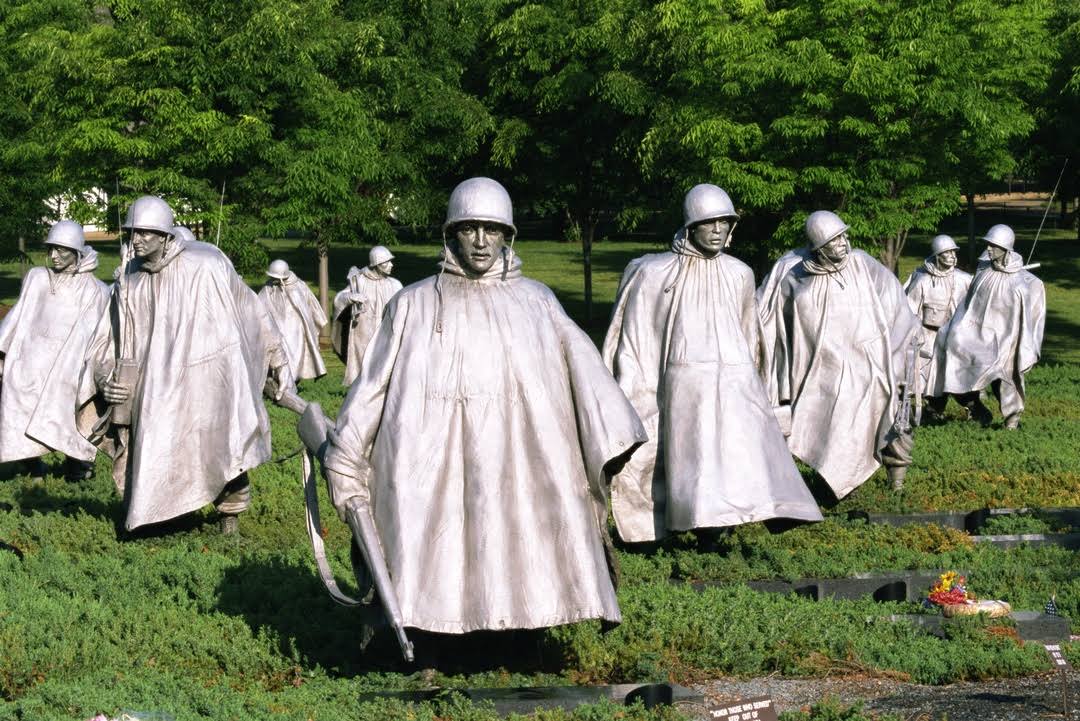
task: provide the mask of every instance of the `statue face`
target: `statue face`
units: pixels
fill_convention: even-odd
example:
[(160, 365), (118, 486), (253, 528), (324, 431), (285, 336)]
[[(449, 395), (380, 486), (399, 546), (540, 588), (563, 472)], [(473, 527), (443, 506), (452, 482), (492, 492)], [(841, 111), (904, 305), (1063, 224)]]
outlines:
[(158, 231), (142, 229), (132, 229), (131, 235), (134, 251), (137, 257), (154, 262), (160, 259), (163, 253), (167, 235)]
[(988, 255), (991, 261), (1001, 261), (1006, 256), (1007, 252), (1005, 249), (988, 243)]
[(381, 276), (386, 277), (390, 276), (393, 268), (393, 263), (389, 260), (375, 266), (375, 269)]
[(707, 257), (713, 257), (722, 251), (726, 247), (731, 228), (731, 221), (727, 218), (718, 218), (697, 223), (689, 228), (691, 242)]
[(57, 272), (63, 272), (73, 265), (77, 261), (78, 253), (74, 250), (61, 246), (53, 245), (49, 245), (47, 251), (47, 255), (49, 263), (53, 270)]
[(842, 262), (847, 256), (850, 250), (850, 246), (847, 232), (843, 232), (838, 236), (827, 243), (817, 250), (818, 255), (835, 264)]
[(505, 233), (501, 226), (494, 224), (486, 224), (480, 221), (466, 221), (455, 226), (453, 230), (452, 250), (461, 264), (471, 275), (480, 276), (489, 270), (500, 255), (505, 243)]
[(946, 270), (955, 267), (957, 260), (956, 250), (947, 250), (938, 254), (935, 258), (935, 262), (938, 268), (942, 270)]

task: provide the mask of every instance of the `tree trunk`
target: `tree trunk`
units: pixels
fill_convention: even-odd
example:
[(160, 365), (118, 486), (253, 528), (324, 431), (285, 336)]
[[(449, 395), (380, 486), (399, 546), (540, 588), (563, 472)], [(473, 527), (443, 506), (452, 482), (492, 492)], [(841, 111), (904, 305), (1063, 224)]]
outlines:
[(587, 326), (591, 328), (593, 318), (592, 305), (592, 261), (591, 256), (592, 246), (596, 225), (595, 221), (590, 218), (586, 220), (586, 228), (582, 239), (584, 279), (585, 318)]
[[(328, 263), (328, 243), (324, 241), (321, 237), (316, 237), (316, 245), (318, 265), (319, 301), (327, 318), (331, 317), (329, 290)], [(329, 338), (330, 326), (328, 323), (322, 330), (321, 336), (325, 338)]]
[(29, 265), (26, 254), (26, 245), (25, 238), (21, 233), (18, 237), (18, 246), (21, 277), (25, 277), (29, 269)]
[(967, 206), (968, 228), (968, 268), (975, 268), (977, 255), (975, 235), (975, 206), (973, 193), (966, 194)]

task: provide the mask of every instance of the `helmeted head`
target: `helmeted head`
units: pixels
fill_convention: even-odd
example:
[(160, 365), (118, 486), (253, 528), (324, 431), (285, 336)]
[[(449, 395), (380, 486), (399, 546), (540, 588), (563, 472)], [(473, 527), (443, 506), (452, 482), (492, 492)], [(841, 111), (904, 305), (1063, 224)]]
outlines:
[(934, 237), (931, 242), (931, 256), (936, 266), (943, 271), (955, 267), (956, 263), (958, 246), (952, 237), (947, 235), (942, 234)]
[(196, 240), (193, 232), (185, 226), (174, 226), (173, 231), (173, 236), (191, 242)]
[(728, 194), (716, 185), (704, 183), (695, 186), (684, 196), (683, 207), (683, 230), (694, 245), (707, 256), (714, 256), (730, 243), (730, 235), (739, 217)]
[(282, 259), (275, 259), (270, 264), (266, 272), (266, 275), (277, 280), (283, 280), (288, 277), (290, 270), (287, 262)]
[(1013, 251), (1015, 243), (1015, 234), (1011, 227), (1003, 224), (998, 224), (991, 227), (983, 237), (982, 239), (992, 246), (1003, 249), (1007, 251)]
[(45, 240), (50, 265), (54, 270), (61, 272), (72, 266), (87, 250), (83, 226), (75, 221), (67, 220), (62, 220), (52, 226)]
[(931, 242), (931, 256), (937, 256), (946, 251), (954, 251), (958, 250), (958, 246), (953, 238), (948, 235), (941, 234), (934, 237)]
[(369, 252), (369, 262), (368, 267), (373, 268), (390, 261), (395, 257), (386, 246), (379, 245), (373, 247)]
[(170, 206), (158, 196), (143, 196), (135, 200), (128, 210), (126, 218), (121, 228), (131, 233), (132, 246), (137, 256), (144, 259), (157, 260), (163, 256), (167, 242), (174, 234), (174, 214)]
[(459, 262), (471, 273), (481, 275), (492, 267), (496, 259), (500, 256), (508, 234), (512, 241), (517, 232), (513, 222), (513, 209), (509, 194), (501, 184), (489, 178), (477, 177), (462, 182), (452, 191), (443, 228), (443, 234)]
[(809, 248), (813, 250), (817, 250), (846, 232), (850, 227), (835, 213), (825, 210), (811, 212), (805, 222), (805, 231)]

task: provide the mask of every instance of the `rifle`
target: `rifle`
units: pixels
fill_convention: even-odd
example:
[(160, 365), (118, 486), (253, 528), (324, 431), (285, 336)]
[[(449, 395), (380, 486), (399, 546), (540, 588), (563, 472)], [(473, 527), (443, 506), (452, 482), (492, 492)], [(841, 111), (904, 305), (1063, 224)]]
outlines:
[[(322, 459), (329, 441), (329, 431), (335, 426), (324, 414), (319, 404), (306, 402), (292, 390), (281, 391), (278, 404), (301, 415), (297, 428), (298, 434), (305, 447), (303, 462), (305, 499), (308, 531), (321, 578), (332, 598), (341, 605), (352, 607), (367, 604), (350, 597), (339, 590), (328, 563), (322, 541), (316, 486), (315, 459)], [(403, 618), (374, 523), (367, 509), (351, 503), (346, 509), (347, 521), (365, 563), (372, 576), (372, 582), (383, 607), (388, 622), (395, 634), (404, 658), (408, 662), (414, 661), (414, 647), (405, 634)], [(267, 380), (266, 389), (267, 395), (277, 395), (276, 383)]]
[(916, 333), (909, 344), (905, 383), (902, 401), (894, 419), (893, 430), (902, 436), (910, 433), (912, 429), (911, 420), (911, 398), (914, 392), (918, 392), (917, 381), (919, 376), (918, 369), (918, 355), (922, 342), (921, 333)]

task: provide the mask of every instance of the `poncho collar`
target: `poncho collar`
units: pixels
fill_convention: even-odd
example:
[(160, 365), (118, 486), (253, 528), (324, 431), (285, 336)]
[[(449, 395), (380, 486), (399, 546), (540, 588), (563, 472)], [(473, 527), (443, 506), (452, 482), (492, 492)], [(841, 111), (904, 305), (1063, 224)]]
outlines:
[(723, 254), (723, 250), (712, 256), (705, 256), (698, 247), (691, 242), (685, 228), (681, 228), (674, 236), (671, 245), (671, 251), (676, 254), (682, 256), (709, 261), (717, 258)]
[(846, 257), (841, 261), (837, 263), (819, 263), (816, 258), (816, 254), (812, 254), (803, 260), (804, 267), (808, 273), (815, 275), (826, 275), (835, 273), (843, 270), (849, 262), (855, 250), (850, 248)]
[(165, 252), (159, 260), (153, 263), (149, 262), (144, 259), (140, 259), (138, 269), (150, 273), (156, 273), (160, 271), (170, 263), (186, 249), (189, 241), (179, 236), (173, 236), (169, 241)]
[(1006, 254), (1001, 261), (990, 261), (991, 267), (995, 270), (1007, 273), (1015, 273), (1023, 269), (1024, 263), (1022, 256), (1018, 253), (1010, 250)]
[(444, 246), (440, 254), (440, 264), (441, 272), (477, 282), (486, 282), (494, 280), (507, 280), (521, 277), (522, 262), (510, 246), (504, 246), (501, 259), (496, 259), (491, 268), (477, 279), (467, 275), (454, 253)]
[(51, 275), (71, 275), (94, 271), (99, 264), (97, 251), (87, 246), (84, 251), (78, 252), (78, 260), (66, 269), (58, 273), (49, 266), (46, 266)]
[(955, 265), (945, 270), (938, 268), (935, 261), (935, 256), (928, 256), (924, 261), (924, 270), (931, 275), (938, 278), (947, 278), (952, 274), (956, 267)]

